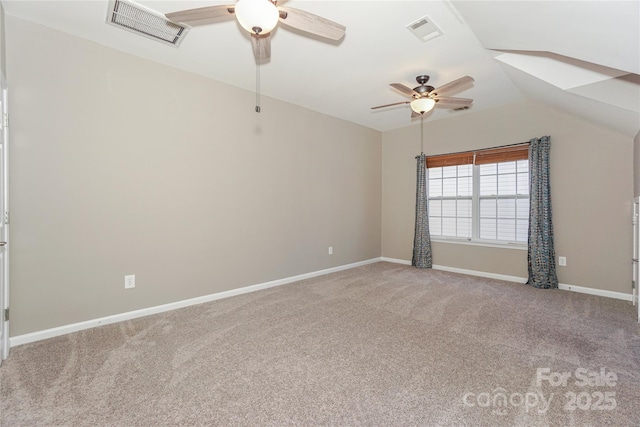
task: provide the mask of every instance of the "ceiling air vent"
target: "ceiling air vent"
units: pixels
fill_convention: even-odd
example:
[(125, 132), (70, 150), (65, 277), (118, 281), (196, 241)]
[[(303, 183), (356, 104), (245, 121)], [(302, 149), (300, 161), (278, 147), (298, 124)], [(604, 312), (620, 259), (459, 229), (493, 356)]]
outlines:
[(406, 28), (422, 41), (425, 42), (432, 39), (437, 37), (443, 34), (441, 30), (435, 25), (431, 19), (425, 16), (406, 26)]
[(107, 23), (161, 42), (172, 45), (177, 47), (188, 32), (188, 28), (174, 23), (170, 21), (163, 15), (139, 5), (129, 1), (117, 0), (110, 0), (109, 5)]

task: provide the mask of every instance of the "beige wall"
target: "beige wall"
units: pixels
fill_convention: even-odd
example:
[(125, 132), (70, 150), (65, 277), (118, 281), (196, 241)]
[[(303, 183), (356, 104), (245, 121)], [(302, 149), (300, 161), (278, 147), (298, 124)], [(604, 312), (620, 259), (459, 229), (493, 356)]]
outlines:
[[(185, 72), (150, 62), (13, 17), (7, 17), (7, 53), (12, 94), (11, 161), (12, 238), (11, 269), (11, 336), (321, 270), (381, 256), (381, 133), (265, 97), (261, 114), (254, 113), (254, 94)], [(136, 289), (124, 290), (124, 278), (128, 274), (136, 274)], [(334, 254), (329, 257), (327, 247), (333, 246)]]
[[(551, 135), (551, 178), (556, 250), (557, 256), (567, 256), (567, 267), (558, 267), (558, 276), (561, 283), (626, 293), (630, 293), (632, 245), (631, 219), (633, 188), (633, 142), (627, 137), (596, 126), (555, 110), (529, 103), (522, 103), (492, 110), (463, 114), (457, 117), (425, 124), (425, 154), (438, 154), (517, 143), (545, 135)], [(384, 257), (411, 260), (415, 203), (415, 156), (420, 152), (420, 132), (419, 125), (383, 133), (383, 212), (382, 251)], [(433, 246), (434, 264), (521, 277), (527, 277), (527, 252), (522, 250), (472, 246), (435, 242)]]
[[(261, 115), (253, 113), (253, 93), (122, 53), (9, 16), (6, 21), (8, 77), (12, 90), (11, 163), (12, 239), (11, 278), (12, 336), (333, 267), (380, 256), (410, 260), (413, 235), (415, 184), (415, 157), (420, 148), (418, 126), (381, 133), (265, 97)], [(427, 155), (513, 143), (548, 134), (552, 137), (552, 184), (557, 253), (567, 257), (568, 265), (558, 270), (561, 283), (629, 293), (631, 238), (629, 226), (635, 169), (639, 169), (640, 138), (633, 140), (536, 104), (525, 104), (467, 114), (425, 125)], [(434, 243), (434, 262), (440, 265), (526, 277), (526, 251)], [(136, 274), (137, 288), (124, 291), (123, 275)], [(635, 194), (639, 194), (640, 178), (635, 174)], [(327, 255), (327, 246), (334, 246), (334, 256)]]

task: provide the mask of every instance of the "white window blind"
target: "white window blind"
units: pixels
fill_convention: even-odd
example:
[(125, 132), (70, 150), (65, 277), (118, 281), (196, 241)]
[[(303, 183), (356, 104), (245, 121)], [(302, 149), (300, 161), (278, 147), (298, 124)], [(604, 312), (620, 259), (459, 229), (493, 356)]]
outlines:
[(479, 238), (483, 239), (504, 241), (527, 242), (528, 236), (529, 201), (529, 183), (528, 160), (510, 162), (485, 164), (477, 166), (479, 170)]
[(473, 185), (473, 170), (472, 165), (460, 165), (429, 169), (429, 225), (431, 234), (436, 235), (468, 238), (472, 238), (472, 207)]

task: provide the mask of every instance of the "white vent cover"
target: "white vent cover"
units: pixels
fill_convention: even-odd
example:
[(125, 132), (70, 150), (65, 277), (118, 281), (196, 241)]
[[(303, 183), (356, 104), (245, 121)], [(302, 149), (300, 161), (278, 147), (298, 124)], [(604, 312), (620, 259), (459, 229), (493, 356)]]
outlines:
[(161, 14), (129, 1), (119, 0), (110, 0), (107, 18), (107, 23), (161, 42), (172, 45), (177, 47), (188, 32), (188, 27), (182, 26), (169, 21), (165, 16)]
[(424, 42), (430, 40), (439, 36), (443, 34), (442, 32), (429, 17), (425, 16), (405, 26), (407, 29), (413, 33), (417, 37)]

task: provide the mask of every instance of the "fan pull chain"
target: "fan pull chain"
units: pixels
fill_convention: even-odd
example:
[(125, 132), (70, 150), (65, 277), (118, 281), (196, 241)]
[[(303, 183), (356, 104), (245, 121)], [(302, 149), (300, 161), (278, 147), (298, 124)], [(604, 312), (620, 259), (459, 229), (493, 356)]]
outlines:
[(424, 154), (424, 150), (423, 146), (424, 144), (423, 131), (423, 123), (424, 113), (422, 113), (420, 117), (421, 117), (420, 125), (421, 131), (421, 154)]
[(256, 61), (256, 104), (255, 109), (256, 113), (260, 113), (261, 109), (260, 104), (260, 63)]

